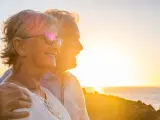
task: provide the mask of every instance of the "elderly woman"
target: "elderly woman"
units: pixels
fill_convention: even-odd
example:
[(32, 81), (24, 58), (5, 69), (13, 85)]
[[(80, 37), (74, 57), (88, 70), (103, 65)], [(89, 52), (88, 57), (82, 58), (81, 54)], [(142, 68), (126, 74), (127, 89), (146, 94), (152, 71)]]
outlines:
[[(4, 63), (12, 67), (12, 75), (6, 78), (5, 82), (9, 82), (14, 84), (26, 91), (29, 95), (32, 101), (32, 106), (28, 110), (30, 114), (28, 118), (24, 118), (24, 120), (70, 120), (70, 117), (67, 111), (57, 98), (46, 89), (40, 86), (40, 81), (43, 76), (51, 69), (56, 68), (56, 56), (60, 48), (62, 40), (58, 39), (57, 34), (58, 28), (57, 19), (48, 15), (38, 12), (30, 10), (24, 10), (12, 16), (5, 22), (4, 31), (4, 38), (3, 40), (6, 45), (2, 53), (2, 58), (4, 59)], [(23, 111), (21, 108), (15, 111)]]

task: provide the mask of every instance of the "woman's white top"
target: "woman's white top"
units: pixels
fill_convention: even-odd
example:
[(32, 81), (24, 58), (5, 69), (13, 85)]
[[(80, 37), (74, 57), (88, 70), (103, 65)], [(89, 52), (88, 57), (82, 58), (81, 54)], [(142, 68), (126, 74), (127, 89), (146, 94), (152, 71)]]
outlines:
[(71, 120), (70, 116), (68, 112), (64, 107), (62, 104), (51, 92), (44, 88), (41, 89), (45, 92), (46, 96), (47, 99), (45, 99), (37, 95), (26, 88), (20, 87), (27, 91), (32, 101), (32, 105), (31, 108), (20, 109), (14, 110), (17, 111), (27, 111), (31, 114), (26, 118), (20, 119), (13, 119), (16, 120)]

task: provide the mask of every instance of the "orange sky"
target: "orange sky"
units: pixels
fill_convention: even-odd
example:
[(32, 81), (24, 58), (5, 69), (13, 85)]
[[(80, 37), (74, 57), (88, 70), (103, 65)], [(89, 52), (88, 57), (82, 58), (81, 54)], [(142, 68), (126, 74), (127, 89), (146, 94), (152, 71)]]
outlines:
[[(80, 16), (79, 26), (81, 34), (81, 41), (84, 46), (84, 49), (78, 57), (78, 64), (77, 68), (72, 71), (77, 77), (82, 85), (87, 86), (160, 86), (160, 21), (160, 3), (155, 0), (121, 0), (121, 2), (118, 0), (86, 0), (40, 0), (42, 1), (35, 0), (33, 4), (30, 4), (31, 0), (28, 0), (25, 4), (18, 0), (17, 0), (20, 5), (17, 6), (13, 1), (6, 0), (2, 0), (0, 15), (0, 23), (9, 15), (23, 9), (29, 8), (38, 10), (43, 11), (49, 8), (54, 8), (65, 9), (71, 11), (78, 12)], [(1, 67), (0, 73), (4, 72), (4, 67)], [(38, 6), (36, 3), (38, 2)]]

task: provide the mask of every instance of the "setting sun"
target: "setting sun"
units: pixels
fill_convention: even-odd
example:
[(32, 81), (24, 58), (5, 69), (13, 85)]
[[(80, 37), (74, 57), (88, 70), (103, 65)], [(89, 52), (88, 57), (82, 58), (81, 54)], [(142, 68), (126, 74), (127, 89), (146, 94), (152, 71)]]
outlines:
[(129, 85), (129, 86), (137, 84), (133, 77), (132, 76), (132, 62), (130, 58), (126, 56), (121, 55), (119, 52), (110, 47), (107, 47), (105, 51), (103, 50), (99, 50), (93, 49), (93, 50), (90, 54), (86, 52), (86, 54), (82, 52), (82, 53), (78, 58), (78, 64), (77, 68), (73, 70), (73, 72), (78, 78), (83, 86), (92, 86), (96, 87), (103, 86), (125, 86)]
[(99, 92), (97, 93), (103, 94), (104, 93), (102, 88), (100, 87), (94, 87), (94, 91)]

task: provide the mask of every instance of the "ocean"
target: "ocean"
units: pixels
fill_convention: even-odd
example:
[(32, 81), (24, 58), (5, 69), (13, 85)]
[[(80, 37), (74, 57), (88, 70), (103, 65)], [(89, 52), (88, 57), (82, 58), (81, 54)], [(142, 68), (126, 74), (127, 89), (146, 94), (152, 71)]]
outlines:
[[(160, 87), (105, 87), (101, 89), (101, 93), (108, 95), (118, 96), (118, 97), (127, 99), (128, 100), (138, 101), (139, 100), (143, 102), (148, 105), (151, 104), (156, 110), (160, 109)], [(90, 92), (93, 92), (94, 88), (90, 87), (89, 89), (87, 86), (86, 90)]]

